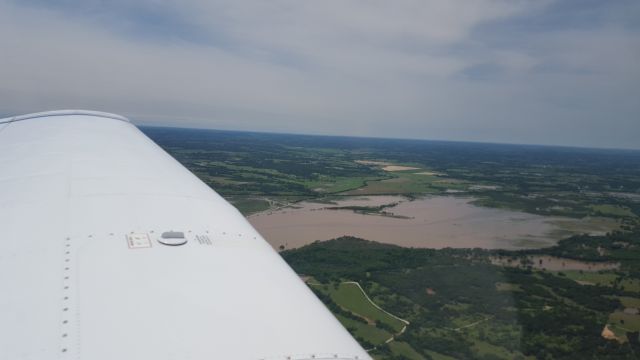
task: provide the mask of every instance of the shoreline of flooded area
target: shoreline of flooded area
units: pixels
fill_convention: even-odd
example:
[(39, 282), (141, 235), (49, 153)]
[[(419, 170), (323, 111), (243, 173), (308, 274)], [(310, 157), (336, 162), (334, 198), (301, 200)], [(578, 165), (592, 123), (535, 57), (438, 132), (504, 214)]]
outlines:
[(247, 217), (250, 222), (275, 249), (290, 249), (306, 245), (318, 240), (327, 240), (347, 235), (374, 241), (407, 247), (430, 248), (446, 248), (526, 249), (552, 246), (561, 238), (574, 233), (603, 233), (610, 229), (589, 228), (587, 220), (542, 216), (522, 212), (477, 206), (471, 204), (475, 199), (470, 197), (436, 196), (410, 200), (402, 196), (359, 196), (341, 198), (331, 203), (304, 201), (289, 207), (257, 213)]

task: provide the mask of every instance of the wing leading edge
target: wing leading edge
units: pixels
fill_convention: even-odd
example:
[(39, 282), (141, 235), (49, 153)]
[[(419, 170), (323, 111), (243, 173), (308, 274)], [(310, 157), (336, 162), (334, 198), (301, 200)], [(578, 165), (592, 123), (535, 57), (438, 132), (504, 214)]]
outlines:
[(369, 359), (367, 354), (251, 226), (238, 211), (161, 149), (124, 118), (117, 115), (84, 111), (60, 111), (0, 119), (0, 227), (3, 236), (0, 257), (0, 284), (3, 294), (0, 298), (0, 359), (15, 359)]

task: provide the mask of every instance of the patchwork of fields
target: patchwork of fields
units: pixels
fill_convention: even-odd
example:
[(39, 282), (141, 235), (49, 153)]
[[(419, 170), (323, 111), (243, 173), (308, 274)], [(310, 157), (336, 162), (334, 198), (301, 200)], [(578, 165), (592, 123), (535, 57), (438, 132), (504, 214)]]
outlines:
[[(538, 216), (563, 217), (554, 236), (561, 241), (541, 249), (510, 250), (457, 248), (429, 249), (405, 248), (348, 237), (315, 243), (281, 253), (331, 311), (376, 359), (635, 359), (640, 350), (640, 152), (552, 147), (269, 134), (189, 129), (143, 128), (144, 132), (246, 215), (292, 209), (302, 202), (320, 203), (330, 208), (346, 196), (400, 196), (410, 200), (426, 196), (461, 196), (475, 199), (473, 204), (492, 209), (513, 210)], [(394, 214), (390, 206), (358, 204), (331, 211), (347, 211), (379, 219), (391, 216), (408, 217), (412, 214)]]

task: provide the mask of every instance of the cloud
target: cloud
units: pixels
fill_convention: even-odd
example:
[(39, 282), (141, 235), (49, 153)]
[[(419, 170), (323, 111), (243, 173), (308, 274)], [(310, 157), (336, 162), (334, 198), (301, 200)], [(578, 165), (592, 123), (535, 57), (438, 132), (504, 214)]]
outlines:
[(397, 0), (257, 1), (151, 0), (129, 1), (72, 0), (60, 1), (0, 1), (0, 48), (7, 50), (0, 59), (0, 113), (11, 114), (54, 108), (89, 108), (121, 113), (143, 123), (251, 130), (467, 140), (626, 147), (640, 147), (633, 133), (640, 133), (637, 99), (640, 83), (637, 62), (640, 57), (638, 17), (629, 16), (640, 9), (633, 1), (623, 1), (607, 6), (600, 2), (499, 0), (439, 1)]

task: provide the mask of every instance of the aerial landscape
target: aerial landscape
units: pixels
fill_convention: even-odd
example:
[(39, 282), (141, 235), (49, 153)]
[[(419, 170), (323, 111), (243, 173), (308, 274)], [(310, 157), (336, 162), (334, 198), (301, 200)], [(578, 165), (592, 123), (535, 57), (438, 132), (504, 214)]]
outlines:
[(515, 359), (636, 358), (640, 350), (640, 151), (561, 147), (293, 135), (154, 127), (144, 127), (144, 132), (220, 194), (234, 204), (290, 265), (369, 353), (376, 359)]
[(0, 229), (4, 233), (0, 255), (0, 359), (166, 360), (259, 359), (268, 360), (525, 360), (640, 359), (640, 0), (561, 0), (242, 0), (0, 0)]

